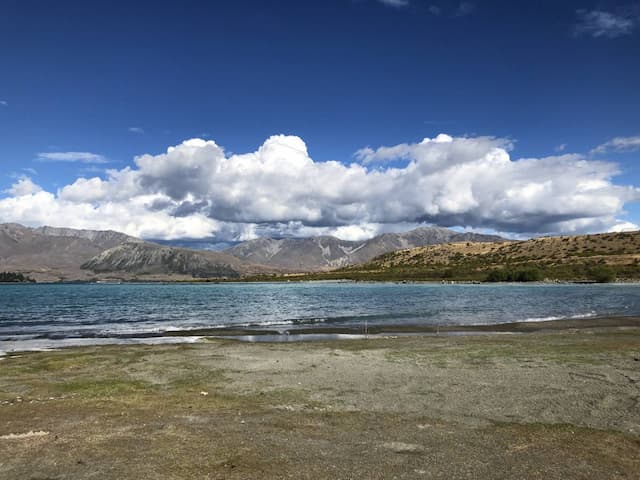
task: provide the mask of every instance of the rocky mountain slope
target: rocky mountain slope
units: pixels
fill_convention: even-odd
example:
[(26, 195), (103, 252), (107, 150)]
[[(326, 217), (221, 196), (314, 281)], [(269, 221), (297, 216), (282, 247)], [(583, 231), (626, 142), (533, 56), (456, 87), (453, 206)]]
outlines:
[(505, 241), (501, 237), (471, 233), (459, 233), (445, 228), (435, 227), (425, 227), (402, 233), (386, 233), (365, 241), (348, 241), (329, 236), (323, 236), (307, 238), (290, 238), (282, 239), (262, 238), (242, 243), (224, 251), (240, 259), (254, 263), (296, 271), (315, 271), (332, 269), (365, 262), (387, 252), (403, 249), (452, 242), (498, 242)]
[(251, 265), (230, 255), (218, 252), (193, 250), (175, 247), (164, 246), (146, 242), (130, 242), (116, 246), (100, 253), (83, 264), (81, 268), (92, 271), (97, 274), (122, 274), (138, 276), (166, 276), (177, 275), (196, 278), (237, 278), (244, 274), (253, 273), (263, 273), (269, 270), (259, 266)]
[(89, 241), (101, 248), (109, 248), (112, 246), (127, 242), (142, 242), (142, 240), (136, 237), (130, 236), (120, 232), (109, 230), (105, 231), (91, 230), (87, 230), (45, 226), (32, 229), (34, 232), (43, 236), (56, 237), (61, 237), (90, 240)]
[(187, 280), (195, 278), (237, 278), (242, 275), (278, 272), (274, 268), (255, 265), (224, 253), (163, 246), (113, 231), (100, 231), (47, 227), (31, 228), (16, 224), (0, 224), (0, 271), (20, 273), (40, 281), (86, 281), (111, 279), (120, 280)]
[(86, 273), (79, 268), (81, 264), (104, 250), (126, 242), (140, 242), (141, 240), (124, 234), (112, 231), (97, 231), (47, 227), (31, 228), (16, 224), (0, 224), (0, 271), (10, 271), (23, 273), (41, 281), (52, 281), (68, 279), (86, 279)]

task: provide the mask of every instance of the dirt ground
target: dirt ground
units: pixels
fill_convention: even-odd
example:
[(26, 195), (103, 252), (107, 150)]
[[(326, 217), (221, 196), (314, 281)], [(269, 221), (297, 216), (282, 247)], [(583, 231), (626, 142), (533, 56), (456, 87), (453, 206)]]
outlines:
[(613, 327), (572, 329), (543, 333), (459, 336), (379, 338), (364, 340), (275, 344), (251, 344), (228, 340), (210, 340), (195, 344), (77, 348), (7, 356), (0, 360), (0, 479), (408, 479), (501, 479), (640, 479), (640, 327)]

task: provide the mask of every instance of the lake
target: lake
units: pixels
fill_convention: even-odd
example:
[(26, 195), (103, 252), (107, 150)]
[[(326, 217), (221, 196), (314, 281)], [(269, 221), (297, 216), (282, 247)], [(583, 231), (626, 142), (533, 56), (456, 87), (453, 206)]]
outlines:
[(0, 286), (0, 352), (38, 347), (126, 341), (179, 341), (175, 339), (157, 339), (162, 332), (210, 328), (241, 327), (248, 330), (264, 328), (290, 332), (310, 326), (315, 328), (377, 326), (471, 325), (603, 316), (640, 316), (640, 284), (559, 285), (535, 284), (494, 284), (464, 285), (324, 282), (292, 283), (168, 284), (14, 284)]

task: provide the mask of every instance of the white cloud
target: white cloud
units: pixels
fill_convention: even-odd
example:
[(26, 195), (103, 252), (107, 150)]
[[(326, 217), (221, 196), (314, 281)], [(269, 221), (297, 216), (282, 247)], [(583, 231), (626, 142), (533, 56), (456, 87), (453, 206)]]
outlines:
[(567, 146), (567, 144), (565, 143), (558, 145), (553, 149), (557, 152), (562, 152), (566, 150)]
[(128, 130), (129, 132), (139, 134), (144, 134), (145, 132), (143, 128), (137, 127), (129, 127)]
[(365, 223), (329, 228), (322, 232), (323, 235), (330, 235), (344, 240), (357, 241), (365, 240), (384, 233), (392, 233), (412, 230), (425, 225), (420, 223), (410, 222), (401, 222), (392, 224), (374, 223)]
[(616, 13), (599, 10), (588, 11), (588, 10), (581, 9), (576, 11), (578, 18), (578, 22), (574, 29), (575, 35), (588, 35), (597, 38), (603, 37), (610, 38), (615, 38), (631, 34), (635, 28), (638, 20), (636, 15), (631, 12), (627, 11)]
[(48, 225), (84, 229), (117, 230), (128, 234), (145, 238), (182, 238), (186, 237), (205, 238), (218, 229), (218, 222), (199, 214), (183, 218), (173, 217), (169, 212), (149, 210), (148, 204), (153, 201), (153, 196), (137, 196), (125, 202), (105, 201), (99, 203), (81, 202), (74, 202), (60, 198), (50, 192), (40, 191), (28, 195), (12, 197), (0, 200), (0, 218), (6, 222), (15, 222), (32, 226)]
[(74, 162), (94, 164), (101, 164), (108, 163), (108, 160), (103, 156), (98, 154), (87, 152), (73, 152), (44, 152), (36, 154), (39, 161), (69, 162)]
[(364, 164), (383, 163), (398, 160), (407, 160), (414, 159), (432, 163), (437, 163), (454, 157), (458, 162), (463, 162), (477, 155), (478, 149), (490, 146), (510, 150), (512, 146), (511, 141), (489, 137), (457, 138), (455, 143), (450, 135), (440, 134), (433, 139), (427, 138), (416, 144), (401, 144), (390, 147), (380, 147), (375, 150), (366, 147), (355, 152), (354, 156)]
[(640, 226), (631, 222), (625, 221), (619, 221), (619, 223), (609, 228), (608, 232), (623, 232), (636, 231), (640, 229)]
[(428, 11), (433, 15), (434, 15), (438, 16), (442, 14), (442, 8), (436, 5), (431, 5), (428, 7)]
[(8, 106), (8, 102), (4, 100), (0, 100), (0, 106), (6, 107)]
[(404, 7), (409, 5), (409, 0), (377, 0), (381, 3), (388, 6), (397, 7)]
[(591, 151), (592, 154), (600, 154), (608, 152), (628, 152), (640, 150), (640, 136), (634, 136), (632, 137), (616, 137), (609, 141), (598, 146)]
[(19, 177), (18, 181), (12, 185), (9, 189), (4, 192), (17, 197), (32, 195), (41, 191), (43, 191), (41, 187), (33, 182), (30, 177), (24, 175)]
[[(356, 155), (363, 163), (316, 162), (310, 157), (305, 143), (299, 137), (278, 135), (269, 138), (256, 151), (243, 154), (228, 154), (212, 140), (192, 139), (167, 149), (165, 154), (136, 156), (134, 167), (108, 170), (106, 178), (81, 178), (55, 192), (16, 190), (12, 197), (0, 200), (0, 220), (32, 224), (51, 224), (53, 219), (61, 226), (84, 228), (109, 228), (148, 238), (201, 238), (215, 236), (221, 240), (244, 239), (267, 235), (286, 235), (335, 234), (344, 238), (361, 239), (400, 225), (432, 224), (491, 230), (516, 234), (573, 233), (608, 230), (625, 223), (619, 219), (625, 203), (640, 200), (640, 189), (630, 186), (617, 186), (611, 181), (618, 172), (615, 163), (590, 160), (576, 154), (514, 160), (510, 156), (510, 140), (488, 137), (453, 137), (442, 134), (418, 143), (363, 149)], [(384, 164), (398, 159), (402, 160), (400, 167)]]

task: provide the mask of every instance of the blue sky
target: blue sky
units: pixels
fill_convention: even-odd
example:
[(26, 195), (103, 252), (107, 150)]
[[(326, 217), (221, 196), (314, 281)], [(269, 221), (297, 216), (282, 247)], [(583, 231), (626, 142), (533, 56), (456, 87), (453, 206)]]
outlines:
[[(640, 184), (640, 3), (607, 1), (563, 2), (372, 0), (182, 2), (4, 1), (0, 18), (0, 188), (5, 205), (0, 205), (0, 221), (20, 221), (27, 224), (58, 223), (90, 228), (111, 227), (150, 237), (196, 237), (245, 238), (265, 234), (337, 233), (354, 238), (426, 222), (524, 235), (600, 231), (640, 223), (637, 188)], [(329, 193), (311, 184), (308, 212), (290, 211), (288, 202), (301, 203), (300, 197), (278, 197), (264, 184), (263, 203), (273, 205), (273, 211), (250, 207), (233, 191), (222, 201), (215, 181), (191, 191), (192, 182), (182, 183), (181, 193), (143, 169), (133, 158), (146, 154), (158, 156), (192, 138), (215, 141), (227, 157), (257, 152), (269, 137), (282, 134), (301, 138), (315, 167), (333, 159), (347, 166), (356, 161), (371, 174), (424, 161), (425, 151), (406, 149), (400, 157), (366, 160), (360, 149), (412, 145), (444, 132), (455, 139), (502, 139), (497, 143), (478, 142), (477, 158), (485, 158), (491, 148), (503, 148), (513, 160), (573, 154), (577, 156), (539, 164), (528, 187), (521, 172), (514, 177), (528, 193), (563, 175), (586, 175), (584, 182), (605, 182), (608, 189), (583, 203), (584, 188), (569, 198), (558, 196), (558, 186), (552, 188), (557, 203), (576, 204), (563, 212), (529, 198), (527, 206), (496, 209), (486, 198), (466, 198), (451, 206), (451, 170), (439, 172), (439, 182), (414, 177), (413, 188), (430, 188), (437, 193), (401, 213), (386, 205), (379, 208), (371, 198), (345, 199), (354, 188), (379, 188), (365, 181)], [(60, 196), (61, 190), (83, 178), (96, 177), (110, 184), (90, 187), (124, 192), (106, 169), (122, 171), (128, 167), (140, 176), (130, 181), (144, 188), (125, 194)], [(120, 223), (107, 217), (135, 197), (139, 216)], [(186, 172), (193, 166), (191, 149), (164, 173)], [(407, 202), (395, 193), (401, 186), (396, 184), (376, 201)], [(287, 166), (286, 152), (292, 144), (286, 138), (274, 161)], [(440, 143), (437, 155), (447, 155), (448, 166), (458, 163), (455, 151), (443, 152)], [(607, 169), (599, 165), (576, 166), (578, 162), (607, 161)], [(471, 196), (481, 195), (487, 185), (473, 185)], [(186, 224), (185, 209), (200, 216)], [(335, 170), (330, 174), (352, 178), (352, 172)], [(50, 198), (25, 198), (47, 192)], [(307, 172), (302, 161), (293, 171)], [(621, 174), (611, 177), (615, 161)], [(203, 158), (200, 173), (212, 162)], [(610, 189), (614, 186), (631, 187), (622, 192)], [(164, 215), (145, 217), (146, 210)]]

